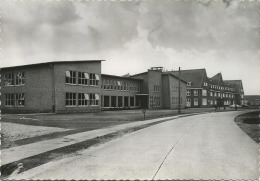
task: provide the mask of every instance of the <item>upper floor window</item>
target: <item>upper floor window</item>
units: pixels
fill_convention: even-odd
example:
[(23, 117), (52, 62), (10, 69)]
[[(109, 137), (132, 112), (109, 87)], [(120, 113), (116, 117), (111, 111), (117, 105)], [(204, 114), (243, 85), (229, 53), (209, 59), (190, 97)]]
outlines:
[(100, 79), (98, 74), (90, 73), (90, 78), (89, 82), (90, 80), (90, 85), (94, 86), (98, 86), (99, 81)]
[(4, 75), (4, 78), (5, 86), (10, 86), (14, 85), (14, 73), (8, 73)]
[(204, 86), (208, 86), (208, 83), (206, 82), (204, 82)]
[(213, 92), (210, 92), (210, 96), (213, 96)]
[(188, 82), (187, 85), (187, 86), (191, 86), (192, 82)]
[(191, 94), (191, 90), (187, 90), (187, 96), (190, 96)]
[(18, 72), (20, 73), (16, 73), (16, 77), (15, 82), (16, 85), (25, 85), (25, 73), (23, 72)]
[(194, 90), (194, 96), (198, 96), (198, 90)]
[(76, 71), (68, 71), (67, 69), (66, 74), (66, 79), (65, 83), (70, 84), (76, 84)]
[(154, 85), (154, 92), (160, 92), (160, 86)]
[(88, 73), (84, 72), (78, 72), (78, 84), (81, 85), (88, 85), (89, 75)]

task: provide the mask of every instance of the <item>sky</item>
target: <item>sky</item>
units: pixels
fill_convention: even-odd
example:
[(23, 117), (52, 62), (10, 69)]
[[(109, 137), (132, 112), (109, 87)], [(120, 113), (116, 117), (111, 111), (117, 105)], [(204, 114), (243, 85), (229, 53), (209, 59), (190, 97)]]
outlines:
[(102, 73), (115, 75), (134, 74), (143, 72), (153, 66), (162, 66), (165, 70), (190, 69), (205, 68), (210, 78), (221, 71), (224, 80), (242, 80), (246, 95), (260, 94), (260, 83), (259, 36), (258, 32), (260, 1), (237, 1), (233, 0), (199, 1), (150, 0), (142, 1), (36, 1), (29, 0), (25, 1), (16, 1), (2, 0), (1, 5), (2, 16), (0, 20), (1, 24), (1, 67), (20, 65), (53, 61), (76, 60), (107, 60), (102, 65)]

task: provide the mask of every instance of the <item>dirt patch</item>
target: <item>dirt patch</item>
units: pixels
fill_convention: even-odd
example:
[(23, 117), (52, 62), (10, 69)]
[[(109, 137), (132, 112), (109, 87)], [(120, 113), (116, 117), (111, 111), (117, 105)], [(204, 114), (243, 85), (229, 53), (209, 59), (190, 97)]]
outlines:
[(235, 121), (240, 128), (257, 143), (259, 144), (260, 142), (260, 137), (259, 132), (260, 134), (260, 128), (259, 123), (260, 125), (260, 119), (259, 114), (260, 116), (260, 111), (255, 111), (257, 112), (252, 112), (241, 115), (235, 118)]

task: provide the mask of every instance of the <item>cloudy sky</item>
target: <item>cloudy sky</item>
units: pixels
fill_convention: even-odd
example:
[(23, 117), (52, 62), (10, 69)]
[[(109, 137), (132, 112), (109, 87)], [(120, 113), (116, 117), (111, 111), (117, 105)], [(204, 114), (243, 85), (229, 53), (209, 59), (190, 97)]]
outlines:
[(226, 0), (210, 1), (170, 1), (163, 0), (157, 1), (153, 0), (141, 1), (112, 1), (31, 1), (11, 1), (3, 0), (2, 4), (1, 31), (2, 46), (1, 63), (2, 67), (50, 61), (102, 59), (106, 60), (102, 65), (102, 72), (107, 74), (120, 75), (128, 73), (133, 74), (142, 72), (153, 66), (162, 66), (168, 70), (177, 70), (179, 66), (184, 69), (206, 68), (209, 77), (221, 72), (225, 80), (242, 79), (246, 94), (260, 94), (260, 64), (258, 51), (259, 47), (259, 11), (260, 7), (258, 1), (230, 1)]

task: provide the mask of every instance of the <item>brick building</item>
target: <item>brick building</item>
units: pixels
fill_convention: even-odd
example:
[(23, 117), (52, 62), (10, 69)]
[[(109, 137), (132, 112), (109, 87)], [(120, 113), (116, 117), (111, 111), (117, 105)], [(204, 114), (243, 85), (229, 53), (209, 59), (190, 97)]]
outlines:
[[(51, 62), (11, 67), (6, 67), (1, 69), (1, 109), (3, 113), (20, 113), (43, 112), (53, 112), (57, 113), (70, 112), (96, 112), (105, 109), (126, 109), (143, 108), (154, 109), (169, 108), (173, 109), (177, 108), (177, 97), (178, 79), (176, 76), (167, 74), (162, 72), (162, 68), (153, 68), (143, 73), (128, 77), (101, 74), (101, 64), (102, 60), (92, 60), (90, 61), (71, 61)], [(186, 104), (186, 82), (181, 80), (181, 107), (184, 108)]]
[[(186, 107), (211, 107), (216, 106), (221, 107), (228, 106), (234, 104), (243, 104), (243, 86), (241, 80), (226, 80), (228, 81), (223, 80), (221, 72), (210, 78), (209, 78), (205, 69), (192, 69), (190, 70), (181, 70), (181, 78), (187, 82), (187, 102)], [(177, 76), (179, 71), (168, 71), (170, 73)]]
[[(178, 77), (162, 71), (162, 67), (153, 67), (146, 72), (145, 72), (131, 76), (132, 78), (136, 78), (144, 80), (143, 81), (141, 94), (137, 95), (141, 101), (143, 105), (141, 106), (151, 109), (159, 109), (164, 108), (177, 109), (178, 107), (178, 86), (179, 88), (178, 81)], [(180, 98), (181, 102), (181, 108), (184, 108), (186, 104), (186, 82), (183, 80), (181, 80), (181, 94)]]
[(89, 112), (100, 111), (101, 107), (100, 98), (101, 88), (100, 90), (101, 64), (101, 60), (95, 60), (91, 61), (75, 61), (51, 62), (3, 68), (1, 70), (1, 84), (2, 90), (1, 103), (1, 109), (3, 113), (17, 113), (40, 112)]

